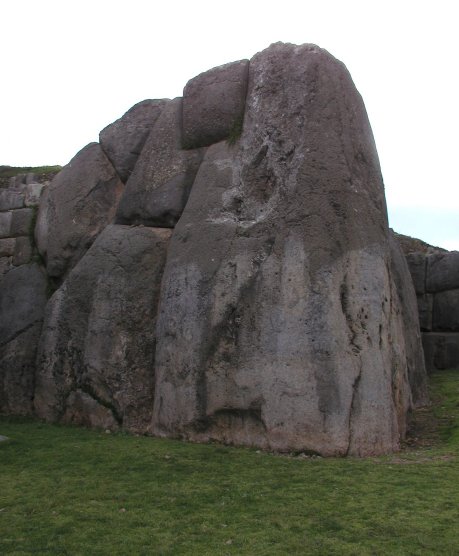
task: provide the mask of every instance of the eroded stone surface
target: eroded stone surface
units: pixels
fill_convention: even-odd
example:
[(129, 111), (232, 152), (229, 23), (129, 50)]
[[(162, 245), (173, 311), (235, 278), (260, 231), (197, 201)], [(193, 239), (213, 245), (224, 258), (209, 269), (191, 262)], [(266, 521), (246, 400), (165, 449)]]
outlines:
[(345, 67), (320, 48), (308, 45), (300, 47), (276, 44), (252, 59), (242, 139), (232, 148), (222, 142), (210, 147), (198, 173), (186, 208), (173, 234), (163, 281), (158, 336), (154, 431), (164, 435), (182, 435), (195, 440), (217, 440), (283, 450), (311, 450), (327, 455), (364, 455), (396, 450), (405, 427), (407, 411), (411, 403), (403, 316), (391, 270), (385, 202), (377, 154), (365, 110)]
[(439, 331), (459, 331), (459, 289), (455, 289), (437, 293), (434, 295), (433, 308), (433, 329)]
[(453, 289), (459, 289), (459, 252), (455, 251), (454, 252), (433, 254), (427, 257), (427, 264), (426, 287), (428, 292), (438, 292)]
[(140, 224), (159, 227), (173, 227), (180, 217), (185, 206), (195, 176), (202, 158), (202, 149), (187, 151), (181, 149), (181, 106), (182, 100), (178, 98), (171, 101), (163, 108), (162, 112), (150, 134), (135, 167), (128, 181), (117, 212), (117, 222), (123, 224)]
[(115, 168), (122, 181), (125, 183), (128, 179), (134, 167), (149, 134), (160, 114), (163, 107), (167, 101), (163, 100), (145, 100), (135, 105), (129, 110), (119, 119), (102, 130), (99, 137), (102, 148), (109, 159)]
[(47, 282), (45, 273), (35, 264), (30, 264), (11, 269), (2, 279), (0, 290), (0, 413), (18, 415), (30, 414), (32, 410), (35, 364), (37, 348), (46, 301)]
[[(38, 415), (52, 421), (59, 420), (112, 428), (108, 421), (131, 431), (147, 432), (151, 421), (154, 389), (155, 365), (155, 327), (157, 302), (170, 231), (143, 227), (111, 226), (106, 228), (48, 303), (38, 359), (35, 400), (35, 409)], [(91, 408), (97, 408), (93, 416)]]
[(183, 105), (183, 147), (188, 148), (194, 148), (207, 146), (227, 138), (232, 134), (239, 135), (242, 124), (247, 90), (249, 61), (241, 60), (214, 68), (199, 75), (190, 80), (184, 88)]
[(47, 272), (51, 277), (62, 278), (79, 261), (98, 235), (113, 218), (124, 186), (98, 143), (91, 143), (79, 152), (56, 176), (47, 189), (47, 193), (42, 200), (38, 217), (38, 225), (35, 231), (39, 252), (46, 259)]

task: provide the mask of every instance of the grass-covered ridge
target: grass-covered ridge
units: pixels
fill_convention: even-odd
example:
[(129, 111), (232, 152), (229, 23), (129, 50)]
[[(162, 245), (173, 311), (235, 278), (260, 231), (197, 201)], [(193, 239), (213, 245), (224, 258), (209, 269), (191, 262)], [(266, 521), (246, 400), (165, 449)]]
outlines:
[(32, 173), (39, 175), (55, 174), (59, 172), (63, 167), (56, 165), (54, 166), (25, 167), (0, 166), (0, 178), (8, 178), (13, 177), (17, 175), (23, 174)]
[(392, 456), (367, 459), (330, 459), (276, 456), (252, 450), (210, 445), (195, 445), (174, 441), (90, 431), (76, 428), (44, 425), (37, 422), (0, 419), (0, 433), (12, 439), (0, 444), (0, 554), (105, 554), (109, 555), (142, 554), (252, 555), (283, 554), (457, 554), (459, 545), (459, 375), (458, 371), (434, 375), (431, 382), (434, 406), (417, 414), (417, 435), (423, 429), (422, 440)]

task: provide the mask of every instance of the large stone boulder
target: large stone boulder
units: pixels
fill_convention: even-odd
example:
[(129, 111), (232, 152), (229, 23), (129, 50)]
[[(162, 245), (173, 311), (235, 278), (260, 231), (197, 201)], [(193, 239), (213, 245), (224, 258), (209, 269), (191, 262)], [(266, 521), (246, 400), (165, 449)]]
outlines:
[(233, 140), (241, 133), (247, 90), (249, 63), (247, 59), (213, 68), (191, 79), (184, 88), (183, 105), (183, 138), (182, 143), (185, 148), (194, 148), (208, 146), (229, 137)]
[(243, 134), (233, 147), (223, 142), (210, 146), (197, 174), (187, 206), (173, 233), (163, 280), (157, 334), (155, 411), (152, 428), (157, 434), (182, 436), (195, 440), (215, 440), (281, 450), (308, 450), (327, 455), (365, 455), (382, 453), (397, 449), (406, 427), (406, 416), (412, 402), (407, 357), (407, 337), (413, 329), (405, 330), (401, 302), (391, 268), (391, 254), (383, 186), (376, 150), (364, 106), (344, 65), (317, 47), (276, 44), (251, 59)]
[(51, 277), (61, 279), (70, 271), (85, 253), (101, 231), (113, 220), (120, 197), (124, 187), (113, 167), (98, 143), (91, 143), (80, 151), (61, 171), (53, 180), (41, 200), (35, 233), (38, 249), (46, 261), (47, 272)]
[(164, 100), (145, 100), (135, 105), (129, 110), (119, 119), (105, 128), (100, 132), (99, 139), (102, 148), (116, 170), (124, 184), (128, 179), (142, 150), (148, 135), (156, 122), (166, 101)]
[(161, 114), (151, 132), (133, 171), (128, 181), (118, 209), (117, 222), (123, 224), (141, 224), (150, 226), (173, 227), (180, 217), (185, 206), (195, 176), (202, 158), (202, 149), (187, 151), (181, 149), (182, 126), (181, 121), (182, 99), (178, 98), (171, 101), (164, 106)]
[(121, 427), (134, 432), (148, 432), (153, 407), (155, 367), (155, 324), (160, 285), (170, 230), (110, 225), (105, 229), (48, 303), (38, 359), (35, 399), (35, 410), (38, 415), (48, 420), (111, 428)]
[(36, 264), (30, 264), (11, 269), (6, 274), (1, 283), (0, 292), (0, 414), (26, 415), (32, 412), (34, 385), (35, 362), (38, 344), (47, 296), (47, 278), (42, 269)]

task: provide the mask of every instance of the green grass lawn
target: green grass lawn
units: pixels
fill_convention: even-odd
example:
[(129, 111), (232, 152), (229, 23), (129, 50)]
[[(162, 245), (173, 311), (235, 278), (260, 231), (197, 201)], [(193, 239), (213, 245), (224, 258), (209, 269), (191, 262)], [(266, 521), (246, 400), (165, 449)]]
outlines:
[(361, 459), (330, 459), (281, 456), (216, 445), (194, 445), (182, 442), (91, 431), (77, 428), (46, 425), (33, 421), (0, 418), (0, 433), (11, 439), (0, 443), (0, 554), (79, 554), (83, 555), (192, 554), (200, 555), (331, 554), (459, 554), (459, 375), (458, 371), (434, 375), (431, 380), (433, 406), (416, 414), (416, 436), (420, 437), (398, 454), (381, 458)]

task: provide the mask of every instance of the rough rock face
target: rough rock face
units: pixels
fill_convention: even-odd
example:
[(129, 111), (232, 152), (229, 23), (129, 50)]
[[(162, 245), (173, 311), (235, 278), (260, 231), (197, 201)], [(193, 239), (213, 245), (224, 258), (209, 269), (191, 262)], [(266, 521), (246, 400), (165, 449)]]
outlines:
[(47, 279), (45, 273), (34, 263), (11, 269), (5, 276), (0, 285), (0, 414), (15, 414), (25, 415), (31, 413), (34, 393), (34, 378), (36, 351), (42, 323), (44, 309), (46, 302)]
[(459, 251), (448, 252), (425, 244), (421, 245), (421, 250), (413, 250), (413, 246), (419, 248), (415, 241), (402, 241), (401, 244), (404, 249), (416, 292), (419, 317), (426, 367), (429, 372), (446, 369), (459, 368)]
[(98, 143), (92, 143), (80, 151), (72, 160), (52, 181), (43, 202), (40, 206), (36, 231), (36, 239), (40, 254), (46, 259), (47, 273), (54, 278), (62, 278), (78, 261), (91, 245), (97, 236), (113, 218), (124, 186)]
[(174, 99), (164, 106), (161, 114), (151, 132), (133, 172), (128, 181), (118, 209), (117, 222), (123, 224), (141, 224), (150, 226), (173, 227), (179, 218), (185, 206), (193, 181), (202, 158), (202, 150), (185, 151), (181, 149), (181, 121), (182, 99)]
[(109, 428), (121, 427), (136, 432), (148, 432), (154, 389), (155, 318), (161, 278), (170, 231), (150, 228), (134, 228), (113, 225), (106, 228), (48, 303), (41, 342), (36, 380), (35, 409), (38, 415), (46, 419)]
[(306, 449), (330, 455), (383, 453), (397, 448), (404, 431), (407, 411), (411, 403), (403, 320), (390, 267), (389, 237), (383, 188), (375, 146), (363, 104), (344, 66), (318, 47), (276, 44), (252, 58), (242, 139), (232, 148), (223, 143), (210, 146), (200, 167), (187, 206), (173, 234), (163, 281), (158, 332), (154, 429), (157, 434), (182, 435), (195, 440), (211, 439), (278, 449)]
[[(306, 450), (328, 455), (367, 455), (394, 451), (405, 434), (408, 410), (426, 401), (425, 381), (413, 289), (404, 260), (388, 229), (382, 180), (376, 150), (364, 106), (344, 65), (316, 46), (275, 44), (252, 59), (215, 68), (188, 82), (182, 99), (142, 102), (100, 133), (101, 145), (92, 144), (82, 150), (41, 195), (35, 237), (52, 284), (61, 285), (48, 302), (34, 375), (34, 355), (23, 347), (36, 346), (45, 299), (34, 291), (15, 293), (11, 267), (30, 258), (23, 233), (34, 220), (24, 196), (3, 195), (0, 201), (0, 270), (12, 284), (8, 289), (14, 318), (4, 320), (6, 360), (29, 366), (27, 384), (11, 372), (2, 375), (6, 412), (22, 411), (21, 401), (9, 393), (22, 389), (37, 415), (48, 420), (206, 441), (210, 439), (279, 450)], [(13, 324), (22, 314), (13, 301), (22, 294), (41, 307), (28, 328)], [(418, 281), (427, 296), (424, 260)], [(439, 297), (437, 306), (448, 303)]]
[(241, 128), (247, 90), (249, 60), (242, 60), (214, 68), (190, 80), (185, 87), (183, 101), (183, 147), (192, 148), (208, 146), (224, 139)]
[(129, 177), (141, 152), (149, 133), (157, 120), (166, 101), (162, 100), (146, 100), (137, 104), (125, 113), (123, 117), (108, 126), (101, 131), (99, 136), (100, 144), (102, 148), (114, 167), (122, 181), (125, 183)]
[(401, 311), (404, 329), (401, 334), (405, 341), (405, 348), (408, 376), (411, 388), (413, 407), (419, 407), (428, 403), (427, 377), (425, 367), (419, 321), (418, 305), (416, 301), (416, 294), (408, 265), (396, 236), (391, 232), (390, 239), (392, 273), (397, 290), (393, 294), (398, 297), (398, 306)]

